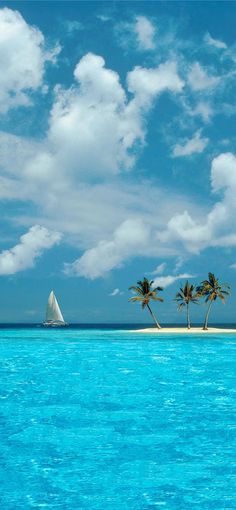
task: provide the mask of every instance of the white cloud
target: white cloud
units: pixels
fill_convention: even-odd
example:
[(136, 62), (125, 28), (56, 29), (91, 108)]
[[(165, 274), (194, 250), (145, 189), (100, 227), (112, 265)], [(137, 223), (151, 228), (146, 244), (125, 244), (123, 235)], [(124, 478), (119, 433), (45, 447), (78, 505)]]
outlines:
[[(43, 142), (39, 143), (0, 132), (0, 164), (4, 172), (4, 197), (12, 198), (17, 190), (20, 196), (42, 203), (51, 217), (54, 203), (57, 208), (59, 195), (63, 194), (63, 202), (65, 202), (65, 189), (70, 196), (69, 209), (79, 209), (86, 192), (93, 203), (91, 181), (103, 182), (105, 178), (110, 178), (123, 171), (131, 170), (138, 155), (138, 147), (144, 143), (146, 130), (145, 117), (158, 94), (165, 90), (180, 91), (182, 86), (174, 64), (166, 64), (154, 69), (139, 68), (128, 74), (128, 81), (132, 95), (129, 102), (124, 88), (122, 87), (117, 73), (105, 67), (104, 58), (88, 53), (78, 63), (74, 72), (76, 84), (66, 90), (56, 87), (54, 104), (51, 112), (48, 136)], [(143, 80), (136, 91), (135, 78), (137, 71)], [(101, 199), (97, 214), (104, 208)], [(150, 75), (150, 86), (144, 83)], [(68, 215), (66, 203), (64, 219)], [(6, 180), (6, 172), (12, 176)], [(75, 181), (77, 185), (77, 193), (75, 189)]]
[(127, 77), (128, 87), (129, 91), (137, 95), (136, 101), (140, 101), (142, 105), (146, 105), (150, 101), (157, 95), (166, 90), (176, 93), (181, 92), (184, 86), (184, 83), (179, 76), (177, 70), (177, 65), (175, 61), (168, 61), (155, 68), (143, 68), (139, 66), (135, 67), (133, 71), (129, 72)]
[[(190, 279), (196, 276), (188, 273), (183, 273), (171, 275), (162, 275), (165, 270), (167, 266), (166, 262), (164, 262), (157, 266), (155, 270), (150, 273), (151, 274), (155, 276), (156, 276), (153, 283), (153, 286), (160, 286), (165, 288), (171, 285), (176, 281), (182, 279)], [(176, 271), (182, 266), (184, 261), (183, 259), (179, 257), (175, 266), (174, 272), (175, 271)]]
[(202, 249), (206, 247), (209, 240), (209, 232), (206, 224), (201, 224), (194, 221), (188, 211), (184, 211), (184, 213), (176, 214), (170, 219), (167, 225), (167, 230), (159, 233), (159, 237), (161, 242), (174, 242), (179, 240), (184, 244), (188, 251), (194, 253), (198, 253)]
[(188, 77), (188, 82), (193, 91), (201, 91), (205, 89), (212, 88), (219, 84), (220, 78), (216, 76), (209, 76), (203, 67), (197, 62), (195, 62), (192, 66), (189, 72)]
[(81, 89), (80, 93), (84, 99), (92, 101), (92, 105), (98, 101), (105, 101), (105, 103), (116, 102), (114, 103), (122, 104), (125, 98), (125, 94), (119, 82), (119, 76), (116, 72), (106, 68), (105, 65), (105, 60), (100, 56), (90, 53), (81, 58), (74, 71), (74, 75), (76, 79), (80, 84)]
[(141, 16), (136, 16), (136, 19), (134, 27), (135, 32), (137, 36), (139, 48), (142, 50), (153, 50), (155, 47), (154, 38), (156, 31), (155, 27), (151, 21), (147, 18), (147, 17), (139, 15)]
[[(166, 200), (166, 194), (160, 191), (160, 195), (153, 187), (145, 187), (144, 185), (139, 188), (133, 189), (134, 195), (137, 199), (136, 212), (136, 216), (122, 221), (106, 239), (100, 240), (94, 247), (94, 243), (80, 257), (73, 262), (65, 264), (65, 273), (72, 276), (83, 276), (90, 279), (94, 279), (105, 276), (112, 270), (120, 267), (128, 260), (134, 257), (153, 257), (172, 256), (177, 254), (176, 250), (171, 247), (160, 243), (159, 239), (158, 232), (162, 225), (166, 223), (166, 219), (170, 216), (171, 212), (182, 206), (181, 202), (177, 205), (176, 196), (173, 200), (169, 194), (169, 200)], [(148, 214), (147, 205), (149, 201), (150, 212)], [(162, 210), (162, 216), (157, 215), (159, 210)], [(164, 264), (158, 270), (160, 271), (164, 269)], [(149, 198), (151, 193), (152, 199), (151, 204)]]
[(190, 274), (186, 273), (182, 273), (184, 274), (172, 275), (160, 276), (156, 278), (155, 279), (153, 285), (154, 287), (159, 286), (165, 288), (171, 285), (177, 281), (177, 280), (186, 279), (190, 279), (195, 277), (195, 275)]
[[(208, 97), (208, 100), (202, 99), (198, 100), (199, 98), (188, 96), (186, 92), (181, 97), (182, 115), (181, 119), (174, 119), (178, 121), (178, 125), (183, 129), (183, 127), (186, 129), (195, 128), (195, 121), (194, 117), (197, 117), (205, 123), (209, 123), (212, 117), (216, 112), (216, 108), (212, 106), (213, 104), (212, 98)], [(191, 116), (193, 120), (189, 118)]]
[(227, 49), (227, 45), (223, 41), (212, 38), (210, 34), (208, 33), (206, 33), (204, 39), (205, 42), (209, 45), (214, 47), (218, 49)]
[(201, 131), (197, 131), (195, 135), (190, 139), (186, 141), (183, 145), (179, 144), (176, 144), (173, 149), (172, 156), (174, 157), (178, 157), (189, 156), (195, 153), (202, 153), (206, 147), (210, 139), (206, 138), (201, 138)]
[(131, 219), (123, 222), (115, 231), (110, 241), (100, 241), (97, 246), (88, 250), (78, 259), (72, 263), (68, 264), (65, 264), (65, 273), (69, 275), (80, 276), (84, 276), (87, 278), (93, 279), (104, 276), (113, 269), (121, 266), (123, 262), (135, 254), (137, 256), (143, 252), (143, 248), (147, 243), (150, 234), (149, 230), (145, 225), (143, 221), (138, 219)]
[(155, 41), (157, 32), (157, 28), (153, 21), (149, 18), (143, 15), (136, 15), (130, 22), (124, 21), (118, 22), (115, 26), (115, 33), (118, 39), (118, 43), (126, 50), (130, 48), (140, 51), (150, 51), (154, 50), (156, 46)]
[(99, 20), (105, 23), (111, 20), (111, 17), (107, 15), (102, 14), (98, 14), (97, 17)]
[(162, 263), (156, 267), (156, 268), (153, 272), (149, 273), (153, 275), (158, 275), (163, 273), (166, 268), (167, 265), (166, 262), (164, 262)]
[(27, 162), (34, 157), (35, 153), (36, 153), (41, 149), (40, 144), (33, 140), (27, 140), (11, 134), (0, 131), (0, 169), (13, 175), (19, 175), (19, 171), (25, 164)]
[(72, 35), (73, 35), (79, 31), (83, 30), (83, 26), (82, 23), (77, 20), (66, 20), (68, 19), (64, 20), (63, 24), (69, 36)]
[(118, 74), (110, 69), (106, 69), (104, 59), (94, 54), (87, 54), (80, 61), (75, 69), (74, 76), (80, 87), (75, 87), (65, 90), (58, 88), (52, 112), (48, 139), (53, 152), (57, 154), (56, 172), (58, 173), (58, 164), (64, 168), (70, 168), (70, 173), (76, 172), (76, 175), (88, 180), (89, 176), (97, 176), (115, 175), (122, 169), (127, 170), (132, 168), (136, 159), (133, 149), (144, 142), (145, 130), (144, 115), (148, 112), (158, 94), (166, 90), (177, 92), (181, 91), (183, 84), (178, 75), (175, 63), (166, 63), (154, 69), (136, 68), (128, 74), (127, 78), (129, 90), (133, 95), (129, 103), (124, 89), (121, 85)]
[[(157, 98), (162, 92), (181, 93), (185, 85), (178, 71), (173, 50), (171, 59), (154, 68), (136, 67), (127, 74), (126, 84), (121, 83), (118, 73), (106, 67), (104, 58), (90, 53), (84, 56), (78, 63), (74, 72), (74, 83), (67, 88), (56, 87), (47, 136), (39, 143), (0, 132), (0, 164), (2, 172), (0, 179), (0, 195), (5, 199), (19, 199), (34, 204), (33, 218), (30, 211), (18, 221), (28, 225), (38, 222), (40, 213), (40, 223), (51, 229), (63, 231), (82, 255), (65, 267), (68, 273), (94, 278), (105, 275), (111, 270), (134, 256), (154, 256), (177, 255), (185, 250), (195, 253), (208, 246), (231, 246), (235, 241), (233, 221), (235, 188), (234, 179), (235, 157), (231, 154), (218, 156), (212, 163), (212, 189), (222, 195), (207, 215), (205, 207), (191, 204), (191, 198), (181, 197), (174, 191), (158, 189), (152, 182), (134, 184), (134, 179), (127, 177), (122, 181), (122, 172), (132, 171), (146, 137), (147, 117)], [(45, 62), (50, 56), (46, 54), (44, 37), (40, 31), (27, 25), (19, 13), (4, 8), (0, 13), (0, 24), (8, 15), (10, 31), (8, 53), (9, 73), (5, 87), (4, 76), (0, 76), (0, 106), (3, 91), (8, 101), (2, 100), (6, 108), (14, 104), (22, 104), (30, 101), (30, 91), (42, 87)], [(219, 77), (215, 76), (195, 62), (190, 70), (188, 79), (193, 91), (211, 90), (219, 81)], [(176, 145), (173, 151), (175, 156), (184, 156), (203, 151), (209, 141), (198, 131), (193, 137)], [(192, 109), (192, 115), (199, 115), (207, 122), (212, 114), (210, 104), (197, 95), (197, 106)], [(0, 64), (4, 65), (3, 38), (0, 31)], [(163, 276), (164, 262), (156, 271)], [(15, 67), (11, 65), (13, 55), (17, 55)], [(17, 46), (17, 33), (23, 42)], [(152, 44), (153, 39), (146, 39), (146, 44)], [(13, 82), (15, 89), (12, 95)]]
[[(171, 62), (154, 69), (139, 68), (128, 74), (132, 97), (129, 101), (125, 90), (121, 84), (117, 73), (105, 67), (105, 63), (102, 57), (88, 53), (81, 59), (75, 70), (75, 85), (65, 90), (57, 86), (54, 104), (51, 113), (47, 138), (40, 143), (35, 142), (0, 132), (0, 166), (3, 170), (2, 178), (4, 198), (12, 198), (18, 194), (18, 199), (25, 199), (37, 204), (44, 212), (43, 224), (58, 223), (63, 230), (76, 235), (80, 245), (90, 245), (110, 236), (114, 231), (126, 218), (135, 216), (142, 203), (142, 211), (151, 218), (150, 205), (147, 198), (142, 192), (143, 184), (136, 186), (113, 181), (120, 173), (132, 169), (139, 154), (139, 149), (145, 141), (146, 127), (146, 116), (158, 94), (166, 90), (180, 91), (182, 87), (175, 65)], [(135, 87), (135, 75), (138, 71), (144, 82)], [(149, 85), (145, 82), (150, 76)]]
[[(51, 230), (59, 230), (66, 235), (66, 239), (85, 252), (73, 263), (66, 266), (67, 273), (94, 278), (105, 275), (112, 269), (121, 265), (133, 256), (162, 256), (173, 254), (172, 248), (160, 246), (155, 237), (155, 229), (163, 225), (173, 212), (184, 205), (189, 206), (189, 201), (168, 191), (169, 201), (165, 198), (164, 194), (150, 183), (122, 182), (120, 175), (125, 171), (133, 169), (138, 153), (138, 147), (144, 143), (146, 131), (146, 116), (158, 95), (163, 91), (181, 92), (183, 84), (177, 73), (176, 63), (168, 62), (154, 69), (136, 68), (128, 74), (127, 81), (131, 96), (129, 100), (116, 72), (106, 68), (103, 58), (89, 53), (83, 57), (75, 68), (75, 84), (68, 89), (56, 88), (54, 104), (51, 113), (47, 138), (39, 143), (0, 132), (0, 166), (2, 170), (1, 185), (1, 195), (6, 199), (17, 198), (36, 205), (35, 213), (15, 218), (22, 225), (42, 224)], [(143, 79), (138, 83), (134, 81), (137, 75)], [(158, 214), (158, 207), (162, 207), (162, 216)]]
[(0, 10), (0, 68), (5, 71), (0, 72), (0, 112), (7, 112), (9, 108), (21, 105), (27, 106), (31, 103), (30, 92), (42, 87), (45, 64), (46, 61), (54, 59), (59, 48), (47, 52), (45, 48), (45, 42), (44, 37), (41, 31), (35, 27), (28, 25), (19, 12), (5, 7)]
[(185, 261), (185, 257), (181, 256), (180, 255), (177, 259), (174, 269), (174, 272), (177, 273), (178, 271), (183, 265)]
[(202, 101), (200, 101), (192, 112), (192, 115), (194, 115), (202, 117), (203, 121), (208, 122), (210, 122), (209, 121), (213, 114), (214, 113), (212, 108), (210, 104)]
[(119, 288), (115, 288), (109, 295), (113, 297), (114, 296), (121, 295), (124, 293), (122, 292), (121, 292)]
[(236, 204), (235, 200), (236, 188), (236, 156), (231, 153), (223, 153), (213, 159), (211, 167), (211, 181), (213, 193), (222, 193), (222, 198), (215, 204), (207, 215), (205, 220), (195, 219), (191, 216), (187, 210), (183, 213), (174, 215), (169, 221), (165, 231), (159, 232), (158, 237), (161, 242), (169, 242), (173, 243), (177, 242), (181, 242), (189, 252), (198, 253), (208, 247), (223, 247), (236, 246), (236, 235), (235, 224)]
[(235, 155), (229, 152), (230, 153), (224, 153), (220, 155), (213, 159), (212, 163), (211, 172), (211, 182), (213, 191), (217, 192), (223, 189), (226, 189), (227, 195), (232, 193), (232, 192), (236, 191), (236, 159)]
[(8, 250), (5, 250), (0, 253), (0, 275), (11, 275), (23, 270), (34, 267), (35, 260), (42, 255), (43, 251), (48, 249), (59, 242), (62, 236), (57, 232), (51, 232), (47, 229), (39, 225), (35, 225), (30, 228), (28, 232), (20, 237), (20, 243)]
[[(81, 249), (89, 249), (95, 246), (103, 239), (112, 239), (113, 233), (127, 218), (141, 218), (149, 228), (160, 228), (176, 210), (181, 211), (183, 207), (192, 209), (190, 199), (170, 190), (164, 190), (150, 182), (139, 181), (136, 185), (133, 179), (123, 182), (122, 176), (113, 178), (108, 175), (106, 180), (97, 183), (89, 182), (90, 175), (87, 176), (88, 182), (83, 182), (79, 173), (69, 171), (68, 166), (61, 167), (61, 163), (57, 158), (57, 153), (52, 157), (51, 153), (40, 152), (40, 148), (36, 144), (35, 148), (36, 156), (32, 157), (30, 149), (23, 139), (18, 141), (10, 137), (9, 144), (7, 134), (2, 140), (5, 148), (9, 147), (9, 151), (14, 155), (14, 142), (17, 148), (16, 165), (13, 158), (9, 158), (10, 165), (5, 167), (5, 177), (1, 177), (0, 195), (5, 199), (13, 199), (24, 200), (29, 204), (35, 204), (37, 208), (34, 213), (22, 216), (18, 214), (13, 220), (19, 224), (29, 226), (33, 223), (40, 223), (51, 229), (63, 231), (66, 235), (66, 239)], [(155, 256), (164, 256), (172, 251), (167, 248), (158, 247), (157, 254), (154, 238), (148, 247), (148, 251)], [(3, 159), (6, 163), (7, 151), (3, 150)], [(91, 162), (96, 155), (91, 154)], [(159, 216), (159, 206), (163, 212)], [(42, 146), (42, 151), (46, 150), (46, 146)], [(144, 247), (144, 253), (147, 253), (147, 247)]]

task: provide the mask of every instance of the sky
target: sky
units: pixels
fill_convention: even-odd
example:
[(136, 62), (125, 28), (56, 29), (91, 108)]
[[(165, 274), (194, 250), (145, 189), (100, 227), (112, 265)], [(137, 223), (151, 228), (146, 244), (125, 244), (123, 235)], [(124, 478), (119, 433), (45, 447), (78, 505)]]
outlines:
[[(207, 277), (209, 270), (232, 287), (231, 295), (226, 305), (216, 303), (212, 312), (212, 322), (236, 322), (236, 129), (236, 43), (235, 36), (236, 2), (141, 2), (19, 1), (0, 3), (0, 322), (39, 322), (43, 320), (49, 291), (54, 290), (67, 321), (82, 323), (123, 322), (150, 322), (149, 314), (129, 302), (129, 287), (145, 276), (164, 288), (162, 295), (164, 302), (152, 305), (161, 323), (184, 322), (184, 315), (179, 313), (173, 299), (179, 287), (186, 279), (197, 284)], [(205, 312), (205, 304), (191, 308), (193, 322), (200, 322)]]

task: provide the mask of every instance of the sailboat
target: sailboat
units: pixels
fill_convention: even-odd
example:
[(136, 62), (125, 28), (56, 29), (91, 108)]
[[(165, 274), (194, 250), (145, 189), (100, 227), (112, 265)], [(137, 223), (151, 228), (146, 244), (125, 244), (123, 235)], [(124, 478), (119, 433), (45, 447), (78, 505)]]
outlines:
[(48, 300), (46, 311), (46, 318), (44, 324), (43, 322), (43, 326), (48, 327), (61, 327), (69, 325), (65, 322), (58, 303), (55, 295), (53, 291), (51, 291)]

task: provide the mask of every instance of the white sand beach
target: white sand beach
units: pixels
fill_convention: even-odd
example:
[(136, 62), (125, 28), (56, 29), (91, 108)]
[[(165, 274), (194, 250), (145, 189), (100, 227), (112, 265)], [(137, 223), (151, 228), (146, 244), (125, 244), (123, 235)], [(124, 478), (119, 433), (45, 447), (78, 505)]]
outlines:
[(160, 329), (160, 330), (154, 327), (152, 328), (147, 328), (135, 330), (131, 331), (135, 333), (161, 334), (171, 334), (169, 333), (178, 334), (185, 334), (189, 335), (194, 334), (198, 334), (203, 335), (220, 333), (227, 334), (236, 334), (236, 329), (222, 328), (209, 327), (208, 330), (203, 330), (202, 327), (192, 327), (189, 331), (187, 328), (181, 327), (164, 327)]

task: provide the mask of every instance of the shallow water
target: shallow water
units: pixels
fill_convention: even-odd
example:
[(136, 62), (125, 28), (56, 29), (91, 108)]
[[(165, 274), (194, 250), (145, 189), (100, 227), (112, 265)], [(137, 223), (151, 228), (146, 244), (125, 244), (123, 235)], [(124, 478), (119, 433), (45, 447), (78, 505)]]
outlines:
[(48, 330), (36, 329), (0, 330), (0, 484), (0, 508), (10, 510), (37, 508), (103, 510), (132, 510), (164, 508), (178, 510), (222, 510), (235, 508), (235, 484), (233, 458), (235, 451), (235, 381), (234, 376), (236, 336), (213, 335), (209, 338), (166, 335), (151, 336), (115, 330)]

